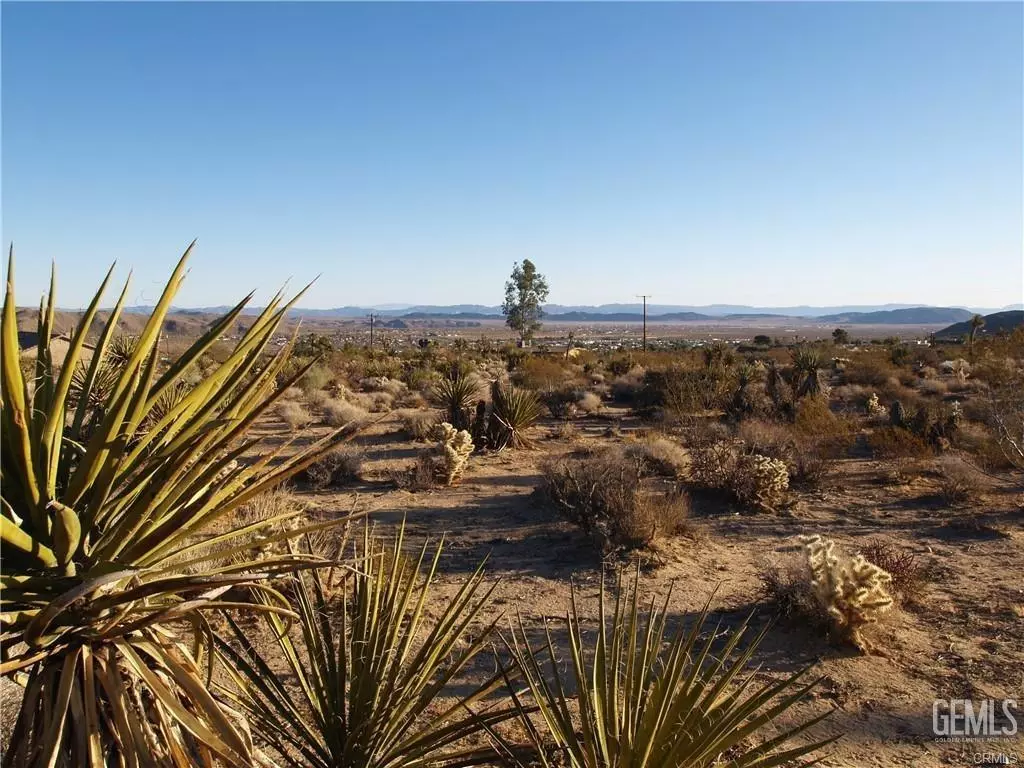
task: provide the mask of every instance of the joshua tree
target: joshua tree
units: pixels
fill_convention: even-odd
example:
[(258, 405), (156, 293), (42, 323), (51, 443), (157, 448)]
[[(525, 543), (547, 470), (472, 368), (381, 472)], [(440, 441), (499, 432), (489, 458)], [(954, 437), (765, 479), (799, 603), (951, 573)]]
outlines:
[(798, 348), (792, 354), (795, 377), (800, 381), (797, 391), (797, 399), (807, 395), (816, 396), (821, 392), (821, 385), (818, 372), (821, 365), (821, 359), (817, 351), (807, 348)]
[(985, 318), (979, 314), (974, 314), (969, 322), (968, 346), (971, 359), (973, 360), (974, 356), (974, 343), (978, 332), (985, 324)]
[(849, 334), (844, 328), (836, 328), (832, 333), (833, 342), (837, 345), (844, 345), (849, 343)]
[(543, 315), (542, 307), (548, 296), (549, 289), (545, 278), (537, 272), (534, 264), (526, 258), (521, 264), (515, 263), (510, 279), (506, 284), (506, 295), (502, 310), (507, 319), (508, 326), (519, 333), (523, 346), (528, 346), (534, 334), (541, 326), (540, 319)]

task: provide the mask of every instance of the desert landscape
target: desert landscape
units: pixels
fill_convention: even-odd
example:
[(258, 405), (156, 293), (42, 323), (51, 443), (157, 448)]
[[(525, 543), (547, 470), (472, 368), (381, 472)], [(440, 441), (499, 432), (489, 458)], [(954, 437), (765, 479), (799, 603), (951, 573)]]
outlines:
[[(630, 579), (638, 575), (641, 602), (661, 606), (668, 634), (687, 627), (715, 654), (740, 630), (764, 635), (746, 662), (751, 685), (779, 683), (805, 666), (818, 682), (770, 720), (771, 734), (829, 714), (787, 745), (825, 744), (813, 756), (830, 766), (939, 766), (1015, 757), (1020, 743), (1016, 735), (959, 743), (936, 736), (934, 701), (1019, 699), (1024, 677), (1024, 473), (1024, 326), (986, 334), (982, 318), (962, 337), (938, 342), (935, 328), (863, 333), (861, 340), (838, 328), (826, 339), (787, 341), (727, 323), (724, 328), (649, 324), (647, 352), (619, 333), (610, 339), (590, 326), (537, 327), (529, 346), (512, 343), (508, 329), (453, 331), (401, 345), (355, 336), (367, 329), (291, 321), (279, 306), (275, 315), (180, 316), (159, 307), (148, 314), (14, 312), (9, 293), (4, 323), (25, 342), (18, 365), (31, 397), (44, 397), (39, 385), (72, 365), (67, 394), (69, 442), (91, 447), (90, 434), (103, 428), (125, 373), (155, 360), (150, 382), (166, 385), (135, 421), (138, 440), (169, 439), (203, 412), (204, 383), (242, 371), (228, 392), (258, 384), (271, 406), (245, 419), (255, 443), (227, 440), (207, 462), (226, 478), (246, 467), (280, 473), (255, 496), (220, 478), (226, 494), (209, 534), (186, 536), (185, 552), (212, 540), (209, 564), (315, 557), (330, 576), (317, 589), (310, 620), (339, 618), (341, 598), (354, 599), (345, 568), (364, 569), (377, 540), (385, 560), (413, 569), (420, 547), (442, 545), (420, 619), (441, 622), (463, 601), (462, 586), (477, 579), (489, 594), (465, 619), (434, 671), (454, 670), (408, 726), (419, 727), (478, 689), (488, 691), (475, 705), (480, 713), (500, 710), (517, 689), (516, 707), (489, 725), (463, 724), (428, 759), (477, 749), (487, 764), (568, 764), (528, 706), (524, 683), (493, 677), (526, 663), (512, 651), (526, 641), (537, 659), (550, 638), (554, 667), (535, 668), (568, 675), (573, 627), (589, 653), (613, 592), (628, 601)], [(267, 595), (236, 586), (228, 609), (207, 594), (210, 628), (225, 640), (220, 663), (263, 679), (274, 673), (290, 696), (302, 695), (289, 663), (312, 665), (309, 648), (291, 657), (275, 636), (307, 637), (277, 615), (246, 615), (240, 604), (272, 604)], [(300, 744), (276, 734), (257, 701), (274, 701), (275, 693), (244, 687), (245, 673), (219, 671), (212, 692), (256, 716), (256, 761), (303, 760)], [(10, 732), (20, 693), (9, 686), (5, 699), (8, 750), (29, 745), (26, 722)], [(4, 634), (5, 665), (25, 656), (17, 623)], [(699, 765), (753, 749), (758, 740), (745, 737)], [(431, 645), (400, 609), (395, 631)], [(303, 612), (285, 584), (277, 588), (294, 620), (304, 625)], [(572, 718), (580, 718), (578, 683), (564, 693)], [(238, 357), (256, 332), (265, 351)], [(232, 655), (253, 648), (266, 668)], [(13, 399), (5, 377), (5, 418)], [(219, 554), (219, 539), (237, 542)], [(554, 749), (545, 757), (525, 745)]]

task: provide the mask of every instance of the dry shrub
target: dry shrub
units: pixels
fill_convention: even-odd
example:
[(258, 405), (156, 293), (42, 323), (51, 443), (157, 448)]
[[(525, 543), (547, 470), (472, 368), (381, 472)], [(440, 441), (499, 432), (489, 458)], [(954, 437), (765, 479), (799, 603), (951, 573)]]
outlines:
[(318, 409), (323, 407), (325, 403), (331, 399), (328, 392), (321, 390), (311, 390), (305, 396), (306, 404), (313, 408)]
[(956, 436), (955, 445), (962, 452), (970, 455), (986, 470), (992, 472), (999, 472), (1013, 469), (1014, 465), (1008, 458), (1000, 446), (996, 436), (986, 425), (970, 422), (964, 422), (960, 427)]
[(817, 598), (811, 585), (810, 574), (805, 563), (788, 562), (782, 565), (775, 563), (763, 564), (758, 571), (758, 578), (760, 583), (759, 599), (773, 605), (779, 614), (788, 619), (800, 619), (816, 629), (822, 630), (828, 626), (829, 620), (828, 614)]
[(837, 401), (855, 408), (859, 410), (863, 409), (873, 390), (858, 384), (845, 384), (834, 388), (831, 393), (831, 397)]
[(580, 435), (580, 431), (575, 425), (568, 421), (564, 421), (559, 424), (552, 433), (552, 437), (559, 440), (572, 441), (579, 439)]
[(541, 396), (541, 400), (553, 418), (567, 420), (574, 418), (580, 412), (577, 405), (578, 395), (576, 390), (570, 387), (545, 391)]
[(414, 463), (401, 469), (389, 471), (390, 478), (398, 488), (414, 492), (428, 490), (438, 485), (439, 463), (439, 458), (432, 449), (424, 449), (418, 453)]
[(284, 391), (281, 397), (281, 401), (284, 402), (297, 400), (303, 397), (303, 392), (301, 388), (293, 386)]
[(925, 395), (935, 397), (944, 396), (948, 390), (946, 383), (937, 379), (921, 379), (918, 384), (918, 388), (921, 393)]
[(773, 458), (780, 459), (788, 462), (792, 456), (796, 440), (791, 430), (785, 424), (759, 419), (752, 419), (741, 422), (736, 435), (742, 443), (746, 452), (755, 453)]
[(899, 427), (888, 426), (875, 429), (867, 438), (868, 445), (875, 459), (921, 458), (930, 454), (930, 449), (926, 442), (906, 429)]
[(521, 386), (540, 391), (544, 391), (558, 388), (566, 380), (567, 372), (560, 361), (550, 358), (535, 356), (530, 356), (525, 359), (516, 372), (515, 383)]
[(363, 461), (363, 455), (359, 450), (349, 446), (340, 446), (325, 454), (307, 468), (296, 475), (296, 480), (305, 484), (312, 489), (320, 490), (339, 486), (359, 479)]
[(422, 441), (430, 439), (434, 429), (440, 422), (439, 414), (432, 410), (402, 410), (399, 415), (404, 433), (413, 440)]
[(917, 559), (914, 553), (881, 540), (875, 540), (866, 544), (860, 551), (867, 560), (890, 574), (892, 587), (897, 592), (906, 597), (912, 595), (915, 590), (927, 581), (927, 570)]
[[(235, 522), (239, 528), (259, 522), (290, 512), (306, 508), (306, 503), (292, 492), (288, 486), (284, 485), (256, 496), (239, 508), (235, 514)], [(265, 528), (243, 537), (234, 543), (240, 544), (250, 543), (253, 548), (259, 551), (267, 551), (271, 548), (284, 548), (279, 544), (264, 544), (266, 538), (274, 533), (274, 529)]]
[(836, 464), (836, 459), (831, 446), (809, 440), (802, 440), (795, 443), (791, 459), (787, 463), (790, 476), (790, 482), (792, 486), (802, 488), (821, 488), (826, 486)]
[(332, 399), (323, 404), (322, 409), (324, 422), (330, 426), (338, 427), (365, 420), (368, 416), (365, 410), (348, 402)]
[(395, 405), (401, 408), (408, 409), (425, 409), (428, 405), (428, 401), (420, 391), (407, 391), (395, 400)]
[(545, 463), (542, 467), (543, 480), (538, 492), (564, 517), (580, 527), (597, 541), (606, 553), (627, 551), (650, 546), (658, 537), (674, 534), (683, 526), (689, 511), (689, 499), (684, 493), (648, 493), (641, 486), (642, 468), (640, 463), (616, 449), (608, 449), (596, 453), (567, 457)]
[(587, 392), (583, 392), (579, 397), (577, 401), (577, 407), (583, 412), (589, 414), (599, 411), (602, 407), (602, 401), (600, 396), (594, 392), (591, 391)]
[(300, 386), (307, 395), (312, 392), (323, 389), (333, 380), (334, 376), (330, 370), (321, 365), (317, 364), (311, 367), (304, 375), (300, 381)]
[(729, 429), (720, 423), (700, 419), (695, 421), (689, 431), (687, 440), (690, 458), (690, 481), (705, 488), (720, 489), (727, 487), (734, 469), (737, 454), (731, 444)]
[(308, 425), (312, 420), (312, 418), (306, 409), (298, 403), (293, 401), (287, 401), (278, 405), (277, 412), (280, 419), (291, 429), (297, 429)]
[(939, 483), (939, 497), (948, 507), (961, 507), (976, 501), (981, 491), (981, 485), (976, 471), (971, 468), (960, 458), (949, 456), (940, 459), (937, 464), (937, 468), (941, 475)]
[(683, 475), (689, 462), (685, 449), (676, 442), (666, 437), (651, 436), (639, 441), (630, 443), (624, 447), (627, 457), (643, 462), (643, 467), (663, 476), (676, 477)]
[(805, 397), (800, 400), (796, 407), (794, 422), (794, 431), (800, 435), (817, 439), (849, 439), (854, 430), (853, 424), (847, 419), (832, 412), (827, 401), (824, 397)]
[(893, 368), (889, 363), (875, 359), (858, 359), (847, 365), (843, 373), (843, 382), (849, 384), (855, 384), (873, 388), (884, 386), (893, 373)]

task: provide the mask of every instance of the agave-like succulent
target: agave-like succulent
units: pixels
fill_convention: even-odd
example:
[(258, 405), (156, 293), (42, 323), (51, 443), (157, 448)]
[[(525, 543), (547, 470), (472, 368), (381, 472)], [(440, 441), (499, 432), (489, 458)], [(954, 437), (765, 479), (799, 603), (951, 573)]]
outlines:
[(819, 373), (822, 363), (821, 355), (815, 350), (810, 348), (800, 347), (792, 352), (792, 356), (795, 376), (801, 380), (797, 390), (797, 398), (808, 395), (815, 396), (821, 392), (821, 385)]
[[(636, 581), (626, 590), (620, 573), (613, 615), (607, 616), (602, 582), (597, 635), (592, 652), (586, 650), (575, 594), (564, 622), (570, 646), (569, 675), (563, 677), (551, 632), (547, 631), (546, 645), (532, 649), (521, 617), (507, 645), (541, 714), (539, 728), (526, 713), (522, 696), (510, 685), (511, 696), (525, 709), (521, 720), (542, 766), (578, 768), (703, 768), (717, 764), (727, 754), (730, 767), (765, 768), (786, 765), (831, 743), (834, 739), (778, 750), (831, 713), (827, 712), (798, 725), (776, 728), (770, 737), (762, 733), (772, 722), (803, 698), (817, 682), (802, 683), (805, 669), (776, 683), (757, 686), (747, 667), (764, 632), (742, 649), (741, 640), (749, 631), (746, 623), (722, 634), (720, 626), (707, 633), (707, 605), (689, 629), (682, 627), (670, 636), (667, 630), (668, 595), (660, 609), (653, 598), (644, 612), (640, 610), (638, 570)], [(560, 756), (551, 758), (550, 741)], [(576, 702), (567, 691), (577, 690)]]
[(445, 420), (458, 430), (468, 430), (471, 425), (472, 410), (480, 394), (481, 384), (478, 378), (465, 368), (457, 363), (452, 365), (446, 376), (435, 387), (433, 393), (438, 403), (445, 411)]
[[(184, 353), (162, 370), (156, 351), (160, 328), (183, 278), (191, 245), (179, 262), (145, 326), (101, 397), (100, 373), (129, 289), (126, 283), (104, 327), (89, 365), (80, 374), (77, 404), (70, 401), (71, 384), (113, 267), (81, 318), (59, 370), (49, 348), (56, 300), (54, 278), (40, 316), (34, 388), (28, 386), (19, 362), (12, 248), (2, 315), (0, 365), (2, 445), (0, 503), (0, 653), (0, 672), (26, 686), (5, 765), (57, 766), (252, 764), (252, 742), (238, 714), (209, 694), (206, 637), (212, 634), (203, 613), (234, 585), (261, 587), (268, 578), (322, 561), (289, 554), (254, 562), (243, 558), (254, 532), (269, 531), (265, 541), (280, 540), (302, 532), (276, 528), (302, 511), (289, 511), (243, 527), (224, 524), (236, 510), (310, 464), (334, 444), (333, 436), (275, 465), (281, 449), (267, 451), (260, 460), (240, 468), (237, 459), (256, 445), (245, 433), (282, 393), (273, 380), (290, 351), (285, 346), (261, 369), (255, 368), (293, 301), (274, 297), (221, 365), (171, 405), (166, 400), (200, 357), (239, 316), (252, 294), (229, 311)], [(263, 608), (288, 613), (282, 605)], [(178, 629), (189, 628), (187, 643)]]
[(516, 448), (532, 447), (532, 442), (525, 436), (525, 431), (534, 425), (542, 415), (543, 405), (537, 393), (529, 389), (515, 387), (511, 384), (507, 386), (496, 380), (492, 383), (491, 394), (491, 412), (488, 424), (488, 445), (497, 451), (507, 447)]
[[(299, 768), (422, 768), (445, 765), (471, 766), (492, 762), (499, 756), (494, 747), (459, 744), (462, 740), (520, 714), (511, 702), (485, 703), (486, 696), (503, 685), (503, 671), (438, 710), (436, 706), (445, 687), (488, 643), (494, 624), (474, 627), (495, 586), (485, 587), (481, 566), (431, 620), (424, 613), (442, 548), (439, 544), (424, 571), (428, 547), (425, 543), (417, 559), (403, 554), (404, 525), (390, 546), (364, 533), (362, 551), (355, 554), (359, 566), (350, 570), (341, 585), (342, 606), (328, 605), (323, 576), (317, 569), (298, 574), (293, 590), (299, 619), (293, 626), (274, 612), (264, 616), (277, 640), (287, 675), (299, 684), (291, 688), (283, 685), (279, 668), (251, 644), (250, 635), (228, 616), (234, 642), (217, 636), (220, 653), (227, 659), (235, 686), (221, 689), (248, 716), (256, 734), (272, 746), (284, 763)], [(269, 605), (267, 595), (256, 592), (256, 600)]]

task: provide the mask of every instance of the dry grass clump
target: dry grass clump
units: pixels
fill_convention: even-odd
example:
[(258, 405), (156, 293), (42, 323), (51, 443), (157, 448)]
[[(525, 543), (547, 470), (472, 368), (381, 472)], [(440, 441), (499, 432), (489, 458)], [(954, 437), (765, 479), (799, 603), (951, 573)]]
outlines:
[(684, 474), (689, 463), (689, 459), (685, 450), (681, 445), (667, 437), (653, 436), (627, 444), (624, 448), (626, 455), (631, 458), (643, 462), (645, 469), (649, 469), (657, 474), (672, 477), (679, 477)]
[(290, 429), (294, 430), (305, 426), (312, 422), (312, 418), (308, 411), (299, 403), (292, 401), (287, 401), (280, 403), (277, 407), (277, 413), (279, 417)]
[(330, 394), (323, 390), (310, 390), (305, 396), (306, 404), (315, 409), (321, 409), (331, 398)]
[(296, 475), (296, 480), (306, 484), (310, 489), (319, 490), (340, 486), (359, 479), (363, 462), (363, 455), (361, 451), (349, 446), (340, 446), (325, 454), (307, 468)]
[(430, 438), (435, 428), (440, 422), (440, 415), (435, 410), (404, 410), (398, 413), (403, 431), (409, 438), (419, 441), (424, 441)]
[[(235, 512), (235, 525), (240, 528), (278, 516), (307, 506), (304, 500), (293, 492), (289, 486), (283, 485), (264, 493), (258, 494)], [(238, 544), (249, 543), (256, 552), (263, 552), (275, 547), (280, 548), (280, 544), (266, 544), (265, 540), (275, 532), (265, 528), (239, 539)]]
[(323, 420), (328, 426), (340, 427), (350, 423), (358, 423), (368, 418), (367, 411), (349, 402), (332, 399), (325, 402), (322, 407)]
[(524, 360), (515, 373), (514, 383), (534, 390), (545, 391), (558, 388), (566, 379), (568, 372), (561, 362), (555, 359), (531, 355)]
[(941, 475), (939, 483), (939, 497), (948, 507), (963, 507), (977, 500), (981, 490), (981, 485), (977, 472), (967, 465), (964, 460), (953, 456), (948, 456), (938, 459), (937, 468)]
[(587, 391), (580, 394), (576, 404), (581, 411), (587, 414), (598, 412), (603, 406), (601, 397), (593, 391)]
[(438, 485), (437, 459), (435, 452), (431, 449), (425, 448), (418, 453), (416, 458), (411, 465), (389, 472), (390, 478), (399, 489), (406, 490), (413, 492), (428, 490)]
[(900, 427), (888, 426), (875, 429), (866, 439), (873, 456), (877, 459), (889, 460), (900, 458), (921, 458), (930, 454), (930, 449), (925, 441), (911, 432)]
[(648, 547), (658, 538), (676, 533), (683, 525), (689, 513), (689, 499), (684, 493), (652, 493), (642, 489), (642, 463), (625, 455), (621, 450), (607, 449), (599, 452), (567, 457), (548, 462), (542, 466), (543, 478), (539, 494), (566, 519), (579, 526), (596, 540), (605, 553), (616, 553)]
[(860, 553), (870, 562), (890, 574), (892, 589), (903, 596), (908, 597), (927, 580), (927, 570), (912, 552), (898, 547), (888, 542), (876, 540), (870, 542), (860, 549)]
[(944, 396), (948, 390), (948, 386), (944, 381), (937, 379), (921, 379), (918, 384), (918, 388), (921, 393), (928, 396), (937, 397)]
[(328, 369), (321, 365), (317, 364), (311, 367), (305, 374), (300, 381), (300, 387), (308, 394), (315, 391), (324, 389), (334, 378), (334, 374)]
[(731, 436), (728, 428), (721, 424), (700, 419), (695, 422), (688, 435), (687, 442), (690, 458), (689, 472), (691, 481), (697, 485), (712, 489), (722, 489), (728, 486), (735, 465), (736, 453), (731, 443)]

